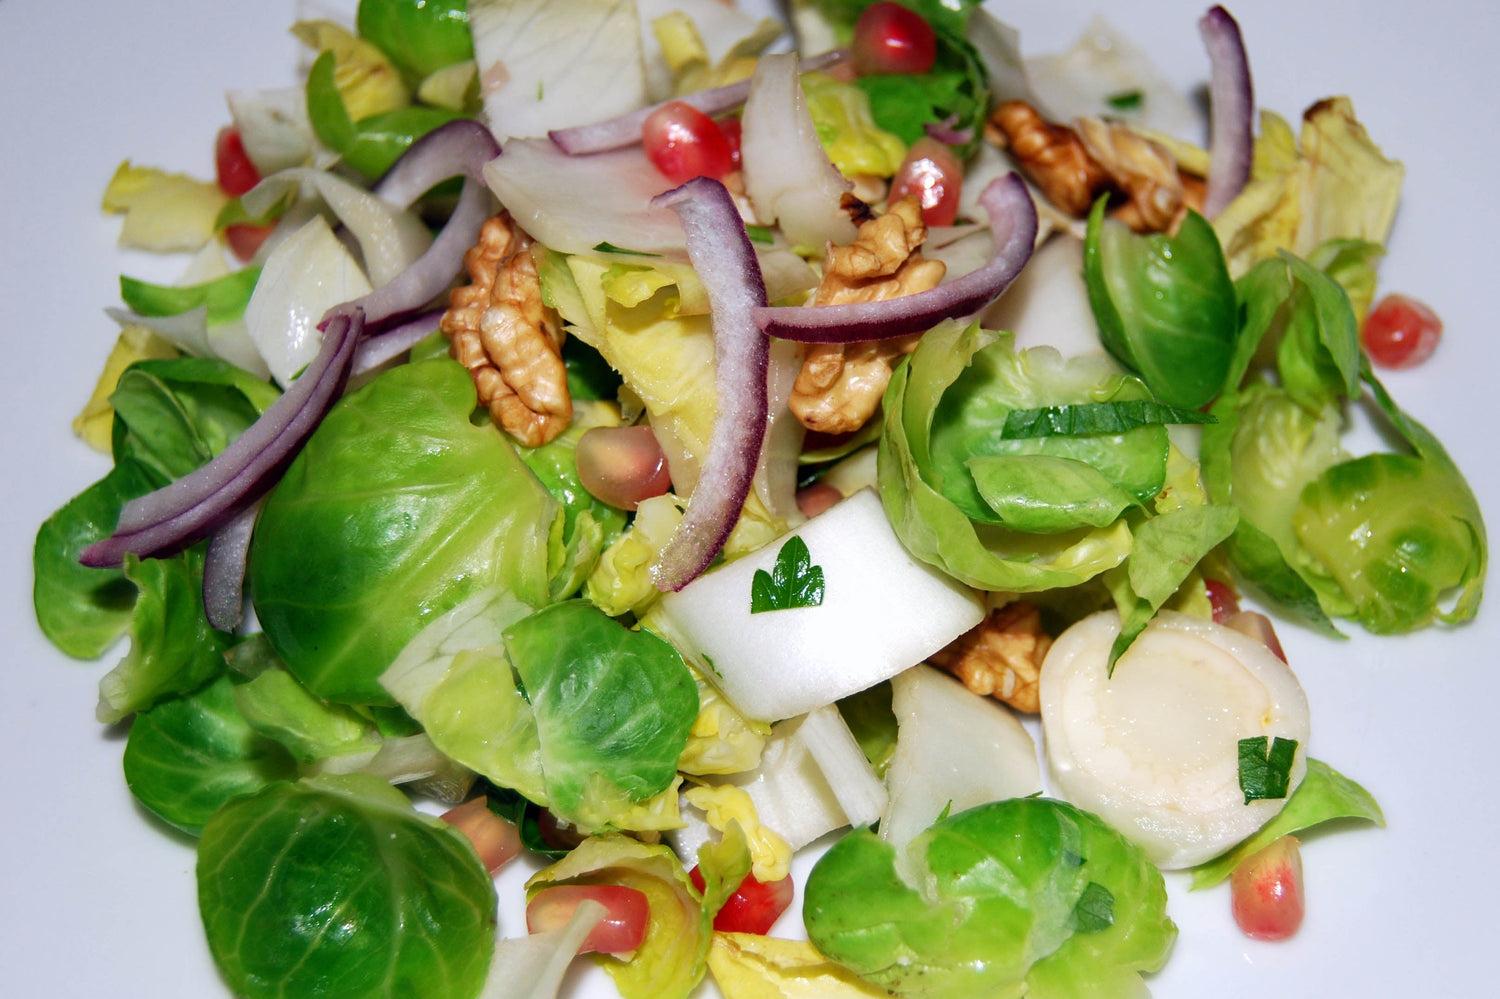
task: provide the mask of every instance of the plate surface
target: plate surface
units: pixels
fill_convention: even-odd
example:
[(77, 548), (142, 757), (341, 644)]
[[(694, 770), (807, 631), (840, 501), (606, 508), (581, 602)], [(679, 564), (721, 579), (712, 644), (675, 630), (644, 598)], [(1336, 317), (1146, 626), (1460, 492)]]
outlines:
[[(0, 735), (9, 818), (0, 834), (8, 874), (0, 905), (0, 963), (9, 994), (210, 999), (225, 993), (210, 962), (197, 920), (191, 844), (136, 808), (119, 774), (123, 734), (93, 722), (97, 680), (109, 664), (71, 663), (44, 642), (30, 613), (30, 549), (37, 524), (108, 467), (70, 434), (69, 422), (87, 397), (116, 330), (101, 310), (118, 299), (118, 273), (169, 281), (181, 265), (116, 250), (117, 222), (97, 210), (106, 180), (124, 158), (210, 177), (214, 131), (228, 119), (222, 90), (287, 84), (298, 59), (291, 2), (180, 4), (157, 0), (81, 5), (9, 0), (0, 4), (0, 188), (7, 200), (0, 238), (0, 288), (7, 350), (0, 529), (0, 620), (7, 647)], [(1326, 641), (1286, 624), (1280, 634), (1313, 704), (1312, 753), (1365, 784), (1383, 805), (1390, 826), (1309, 835), (1304, 850), (1309, 910), (1302, 933), (1286, 945), (1254, 944), (1232, 928), (1226, 890), (1189, 894), (1181, 877), (1168, 878), (1181, 938), (1167, 969), (1149, 983), (1157, 999), (1417, 995), (1431, 999), (1485, 995), (1493, 982), (1491, 893), (1482, 880), (1500, 820), (1500, 785), (1489, 757), (1500, 684), (1494, 665), (1500, 626), (1493, 601), (1470, 626), (1397, 639)], [(1405, 196), (1381, 276), (1383, 289), (1409, 292), (1431, 303), (1447, 322), (1446, 339), (1425, 367), (1385, 379), (1398, 401), (1445, 442), (1496, 524), (1500, 481), (1489, 408), (1500, 351), (1494, 332), (1494, 235), (1500, 228), (1492, 177), (1500, 152), (1490, 47), (1500, 32), (1500, 8), (1448, 0), (1419, 5), (1370, 0), (1353, 17), (1347, 4), (1316, 0), (1296, 5), (1261, 1), (1238, 4), (1260, 103), (1292, 119), (1319, 97), (1348, 93), (1374, 139), (1408, 167)], [(1201, 87), (1208, 71), (1195, 26), (1201, 5), (1173, 0), (1137, 14), (1117, 5), (1113, 19), (1184, 90)], [(1057, 50), (1072, 41), (1097, 5), (1073, 0), (1023, 0), (998, 11), (1019, 28), (1028, 54)], [(504, 878), (504, 926), (517, 933), (519, 870)], [(580, 976), (572, 995), (614, 995), (597, 976)]]

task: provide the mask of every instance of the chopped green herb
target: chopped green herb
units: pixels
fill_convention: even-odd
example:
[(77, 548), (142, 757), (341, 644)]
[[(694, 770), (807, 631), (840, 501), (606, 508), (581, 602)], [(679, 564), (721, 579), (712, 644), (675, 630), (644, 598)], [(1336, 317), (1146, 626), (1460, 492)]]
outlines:
[(816, 606), (824, 601), (824, 579), (822, 567), (812, 564), (806, 543), (799, 537), (793, 536), (780, 548), (773, 570), (769, 573), (762, 569), (755, 572), (752, 582), (752, 613)]
[(1090, 881), (1080, 896), (1073, 910), (1073, 922), (1077, 932), (1087, 934), (1101, 932), (1114, 924), (1114, 895), (1103, 885)]
[(1290, 773), (1298, 744), (1297, 740), (1276, 737), (1269, 745), (1266, 736), (1238, 740), (1239, 782), (1247, 804), (1254, 800), (1286, 798), (1290, 789)]
[(1145, 97), (1141, 90), (1135, 89), (1115, 93), (1106, 97), (1106, 102), (1110, 108), (1119, 111), (1130, 111), (1137, 110), (1143, 105)]
[(619, 247), (605, 241), (597, 244), (593, 247), (594, 252), (625, 254), (646, 257), (658, 257), (662, 254), (642, 252)]
[(1212, 415), (1195, 410), (1172, 406), (1149, 400), (1128, 400), (1115, 402), (1062, 405), (1010, 411), (1002, 431), (1002, 438), (1009, 439), (1117, 434), (1145, 426), (1176, 424), (1210, 424), (1218, 422)]
[(722, 678), (723, 674), (717, 667), (710, 656), (705, 653), (702, 657), (705, 664), (715, 676)]
[(754, 225), (746, 225), (745, 229), (748, 237), (752, 242), (762, 244), (770, 244), (774, 241), (771, 227), (766, 226)]

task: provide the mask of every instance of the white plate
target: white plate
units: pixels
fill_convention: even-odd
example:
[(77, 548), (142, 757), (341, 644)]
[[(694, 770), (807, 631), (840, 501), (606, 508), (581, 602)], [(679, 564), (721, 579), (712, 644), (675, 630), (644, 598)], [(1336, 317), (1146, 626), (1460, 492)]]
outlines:
[[(29, 552), (37, 524), (107, 468), (68, 431), (116, 331), (101, 309), (117, 300), (119, 272), (166, 280), (178, 265), (116, 252), (117, 221), (97, 211), (104, 184), (123, 158), (211, 176), (213, 132), (227, 120), (222, 91), (288, 83), (297, 57), (291, 2), (186, 4), (153, 0), (84, 5), (10, 0), (0, 4), (0, 195), (0, 302), (4, 310), (4, 473), (0, 616), (7, 641), (0, 757), (9, 816), (0, 833), (7, 873), (0, 900), (0, 971), (6, 995), (208, 999), (223, 994), (197, 923), (192, 847), (135, 807), (120, 777), (121, 734), (93, 723), (96, 683), (107, 665), (70, 663), (44, 642), (31, 616)], [(1290, 944), (1254, 944), (1233, 930), (1224, 889), (1189, 895), (1180, 877), (1169, 878), (1181, 938), (1166, 970), (1150, 982), (1157, 998), (1352, 996), (1475, 997), (1493, 987), (1493, 914), (1488, 876), (1500, 814), (1491, 737), (1500, 687), (1494, 665), (1500, 630), (1492, 602), (1474, 625), (1401, 639), (1324, 641), (1286, 624), (1281, 634), (1314, 706), (1312, 753), (1364, 783), (1385, 807), (1389, 829), (1362, 827), (1309, 836), (1304, 850), (1309, 908), (1303, 931)], [(1446, 339), (1428, 365), (1386, 380), (1399, 401), (1447, 443), (1496, 524), (1492, 399), (1500, 354), (1494, 332), (1497, 126), (1491, 47), (1500, 30), (1498, 8), (1452, 0), (1413, 4), (1371, 0), (1356, 9), (1329, 0), (1238, 3), (1261, 103), (1292, 118), (1317, 97), (1347, 92), (1376, 140), (1408, 166), (1407, 187), (1381, 284), (1430, 301), (1447, 322)], [(1200, 4), (1175, 1), (1115, 8), (1112, 17), (1185, 89), (1202, 84), (1207, 70), (1195, 26)], [(1025, 0), (1004, 8), (1032, 53), (1062, 48), (1082, 27), (1095, 4), (1076, 0)], [(608, 992), (591, 979), (580, 986), (590, 997)]]

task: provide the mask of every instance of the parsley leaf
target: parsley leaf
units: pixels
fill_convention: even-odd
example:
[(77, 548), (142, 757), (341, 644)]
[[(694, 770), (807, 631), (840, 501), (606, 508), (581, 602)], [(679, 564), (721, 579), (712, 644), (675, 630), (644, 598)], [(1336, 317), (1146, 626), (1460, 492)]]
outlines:
[(1073, 913), (1073, 922), (1077, 932), (1084, 934), (1101, 932), (1114, 924), (1114, 896), (1107, 888), (1096, 882), (1090, 881), (1077, 901)]
[(814, 606), (821, 605), (824, 597), (824, 579), (822, 567), (812, 564), (806, 543), (799, 537), (793, 536), (780, 548), (773, 570), (769, 573), (762, 569), (755, 572), (752, 582), (752, 613)]
[(1290, 788), (1290, 773), (1298, 744), (1297, 740), (1277, 737), (1269, 744), (1266, 736), (1238, 740), (1239, 782), (1247, 804), (1254, 800), (1286, 798)]
[(1116, 402), (1073, 404), (1013, 410), (1007, 416), (1002, 432), (1003, 440), (1057, 436), (1114, 435), (1145, 426), (1176, 424), (1217, 424), (1217, 417), (1195, 410), (1172, 406), (1149, 400), (1126, 400)]
[(1108, 96), (1105, 100), (1109, 107), (1118, 111), (1131, 111), (1140, 109), (1144, 103), (1145, 95), (1140, 89), (1122, 91)]

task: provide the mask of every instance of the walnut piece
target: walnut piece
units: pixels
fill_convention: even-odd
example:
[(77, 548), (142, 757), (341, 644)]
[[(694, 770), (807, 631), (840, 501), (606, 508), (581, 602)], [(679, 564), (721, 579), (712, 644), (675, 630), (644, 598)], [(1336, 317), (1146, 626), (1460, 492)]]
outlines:
[[(829, 246), (823, 276), (810, 304), (831, 305), (883, 301), (930, 289), (941, 282), (946, 268), (941, 261), (923, 259), (919, 249), (926, 235), (917, 197), (909, 195), (893, 204), (885, 214), (861, 221), (855, 241), (846, 246)], [(875, 413), (897, 360), (915, 348), (920, 333), (904, 337), (850, 344), (815, 344), (809, 348), (791, 394), (790, 407), (801, 423), (810, 430), (832, 434), (848, 433), (858, 429)]]
[(1034, 108), (1024, 102), (1012, 100), (1001, 104), (990, 114), (988, 135), (991, 140), (1007, 149), (1026, 175), (1054, 205), (1076, 218), (1086, 215), (1095, 199), (1110, 188), (1110, 176), (1090, 154), (1077, 133), (1067, 126), (1047, 122)]
[(1173, 232), (1190, 205), (1201, 209), (1201, 193), (1193, 206), (1193, 194), (1178, 169), (1175, 157), (1162, 145), (1125, 126), (1095, 118), (1079, 118), (1076, 123), (1079, 136), (1088, 153), (1108, 174), (1113, 183), (1129, 200), (1113, 213), (1137, 232)]
[(548, 443), (570, 424), (572, 406), (560, 353), (564, 337), (560, 320), (542, 301), (539, 277), (530, 251), (531, 239), (504, 213), (485, 221), (476, 244), (465, 253), (464, 264), (472, 283), (454, 290), (440, 326), (450, 342), (450, 354), (470, 371), (481, 403), (487, 406), (494, 421), (521, 444), (532, 447)]
[(1019, 711), (1033, 713), (1039, 712), (1038, 682), (1042, 662), (1053, 640), (1042, 628), (1038, 609), (1030, 603), (1014, 602), (991, 612), (985, 620), (931, 657), (930, 661), (957, 676), (970, 691), (980, 695), (993, 696)]

